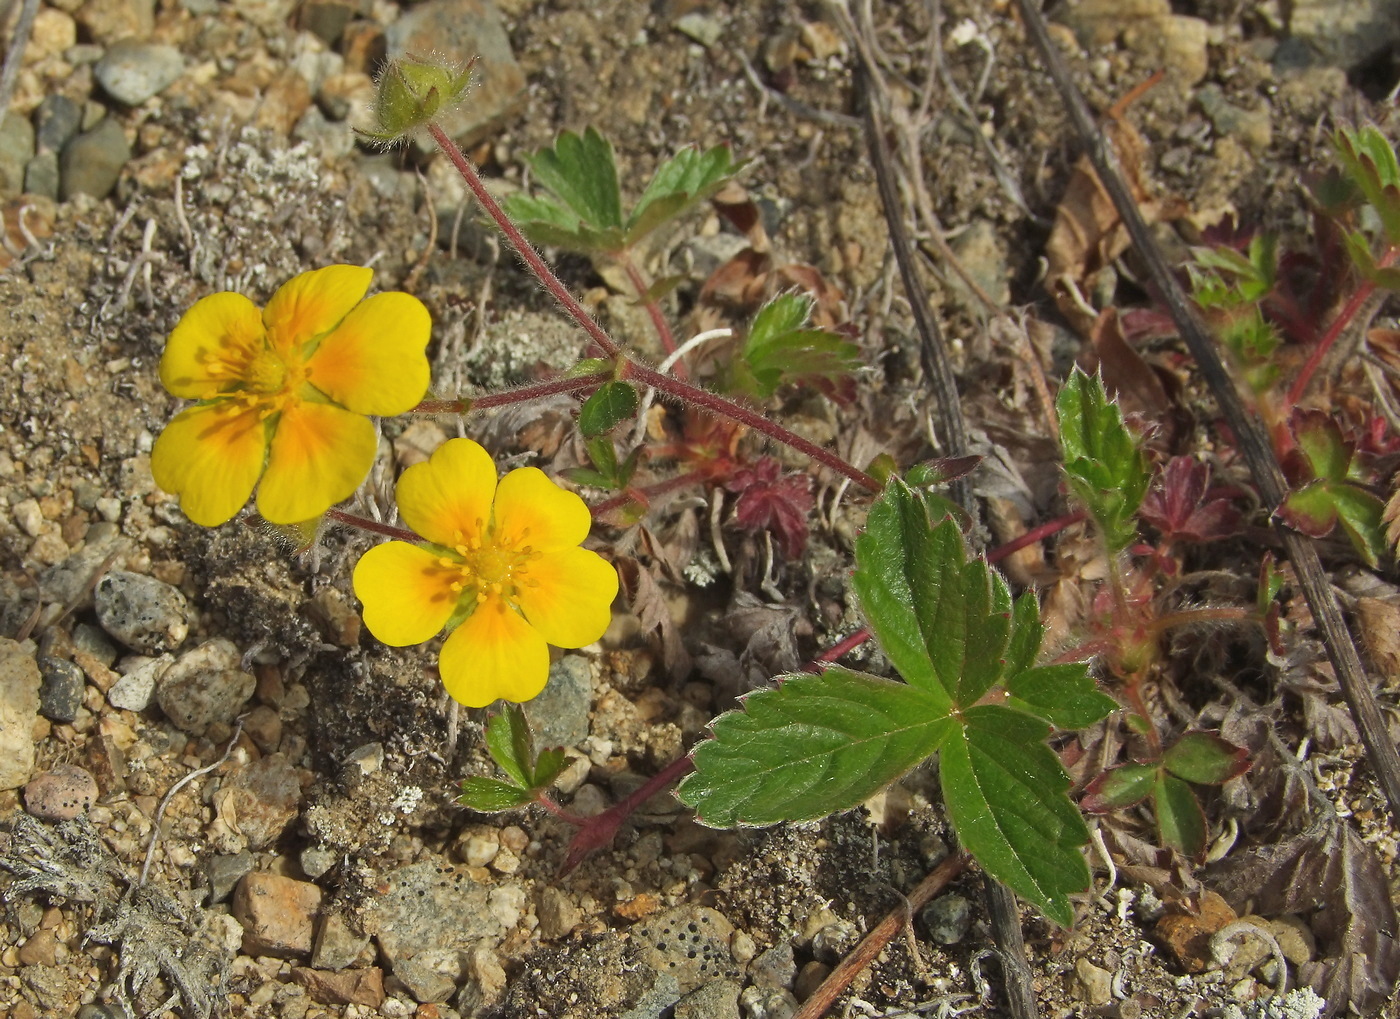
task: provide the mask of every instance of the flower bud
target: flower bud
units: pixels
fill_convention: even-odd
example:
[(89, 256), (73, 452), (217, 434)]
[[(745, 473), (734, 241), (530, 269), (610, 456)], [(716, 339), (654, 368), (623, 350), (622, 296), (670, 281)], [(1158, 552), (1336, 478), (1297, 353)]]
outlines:
[(389, 62), (382, 71), (377, 82), (377, 92), (371, 113), (378, 130), (360, 130), (360, 134), (386, 144), (391, 144), (410, 135), (417, 129), (425, 126), (464, 98), (470, 86), (474, 57), (463, 65), (439, 58), (422, 58), (409, 56)]

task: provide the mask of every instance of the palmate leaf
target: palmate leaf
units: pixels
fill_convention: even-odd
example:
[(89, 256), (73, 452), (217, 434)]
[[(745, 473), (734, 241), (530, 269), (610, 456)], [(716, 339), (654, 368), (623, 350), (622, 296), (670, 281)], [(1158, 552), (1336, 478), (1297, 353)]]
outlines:
[(733, 365), (733, 389), (763, 399), (771, 397), (783, 383), (837, 382), (862, 366), (857, 345), (837, 333), (808, 327), (812, 304), (811, 298), (800, 294), (782, 294), (763, 306), (755, 315), (743, 348)]
[(687, 212), (716, 193), (747, 164), (734, 162), (728, 145), (718, 145), (702, 152), (696, 147), (686, 147), (660, 166), (628, 218), (626, 229), (626, 243), (630, 245), (664, 223)]
[(931, 696), (909, 685), (833, 667), (821, 674), (781, 677), (778, 687), (755, 692), (744, 699), (742, 710), (725, 713), (712, 723), (712, 736), (693, 751), (696, 770), (683, 781), (676, 795), (695, 810), (702, 824), (719, 827), (811, 820), (855, 806), (929, 756), (957, 725)]

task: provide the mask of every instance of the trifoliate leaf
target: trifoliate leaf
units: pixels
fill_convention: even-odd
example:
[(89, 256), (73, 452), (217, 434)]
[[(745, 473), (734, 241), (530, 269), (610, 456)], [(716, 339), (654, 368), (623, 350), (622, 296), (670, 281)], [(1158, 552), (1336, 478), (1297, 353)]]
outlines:
[(1065, 474), (1075, 496), (1095, 520), (1111, 553), (1121, 552), (1136, 538), (1135, 514), (1145, 494), (1150, 476), (1147, 461), (1136, 439), (1126, 426), (1119, 406), (1107, 398), (1101, 378), (1088, 376), (1076, 368), (1061, 389), (1056, 404), (1059, 417)]
[(717, 827), (769, 824), (784, 820), (811, 820), (857, 805), (933, 753), (958, 724), (947, 716), (946, 702), (909, 685), (837, 668), (829, 668), (823, 674), (782, 677), (777, 688), (758, 691), (744, 698), (742, 710), (725, 713), (712, 723), (713, 737), (699, 744), (693, 754), (696, 771), (684, 780), (676, 795), (694, 809), (701, 823)]
[(553, 146), (541, 150), (528, 160), (537, 180), (551, 194), (538, 196), (510, 195), (502, 205), (531, 241), (582, 253), (616, 252), (624, 246), (621, 197), (612, 147), (607, 139), (590, 126), (582, 136), (566, 131), (560, 134)]
[(562, 747), (553, 747), (540, 752), (535, 762), (531, 779), (531, 786), (535, 789), (543, 789), (551, 785), (565, 767), (567, 758)]
[(627, 245), (633, 244), (662, 224), (685, 213), (720, 190), (745, 164), (734, 162), (728, 146), (719, 145), (702, 152), (696, 147), (687, 147), (661, 165), (628, 218), (625, 235)]
[(528, 788), (531, 768), (532, 750), (528, 726), (523, 712), (517, 705), (508, 704), (502, 712), (491, 717), (487, 722), (485, 736), (488, 752), (497, 765), (520, 787)]
[(1071, 781), (1045, 741), (1049, 726), (1030, 715), (999, 705), (983, 705), (963, 711), (964, 726), (956, 728), (942, 744), (939, 769), (942, 792), (960, 842), (991, 876), (1004, 883), (1062, 927), (1074, 922), (1068, 895), (1088, 888), (1091, 873), (1079, 849), (1090, 837), (1079, 811), (1066, 795)]

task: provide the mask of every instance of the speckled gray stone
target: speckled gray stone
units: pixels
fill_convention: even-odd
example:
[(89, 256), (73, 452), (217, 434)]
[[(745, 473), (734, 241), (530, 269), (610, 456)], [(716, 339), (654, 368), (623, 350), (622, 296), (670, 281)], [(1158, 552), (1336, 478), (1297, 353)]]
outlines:
[(632, 1008), (622, 1014), (621, 1019), (650, 1019), (667, 1014), (681, 996), (676, 978), (670, 973), (656, 974), (654, 982), (639, 998)]
[(131, 649), (145, 654), (156, 655), (178, 648), (188, 634), (187, 605), (185, 598), (176, 588), (155, 578), (125, 571), (110, 571), (98, 582), (94, 594), (97, 617), (106, 632)]
[(40, 699), (40, 713), (52, 721), (66, 723), (73, 722), (83, 704), (86, 680), (82, 670), (70, 661), (52, 657), (40, 657), (37, 661), (41, 674)]
[(796, 967), (792, 943), (785, 941), (762, 953), (753, 960), (748, 973), (749, 979), (754, 985), (762, 987), (791, 989), (796, 973)]
[(677, 1001), (673, 1013), (674, 1019), (740, 1019), (738, 1001), (741, 990), (740, 984), (734, 981), (721, 979), (709, 982)]
[(158, 682), (174, 662), (173, 656), (167, 654), (154, 658), (138, 657), (134, 663), (107, 692), (108, 703), (121, 710), (142, 711), (149, 706)]
[(541, 693), (523, 706), (533, 734), (536, 750), (557, 746), (575, 746), (589, 735), (589, 711), (592, 699), (592, 671), (588, 659), (579, 655), (565, 655), (551, 666), (548, 682)]
[(98, 198), (105, 198), (115, 187), (122, 169), (130, 159), (132, 152), (121, 125), (112, 117), (105, 117), (91, 129), (72, 138), (65, 146), (60, 157), (60, 198), (66, 201), (78, 194), (86, 194)]
[(33, 816), (48, 821), (64, 821), (73, 820), (88, 810), (99, 794), (97, 784), (91, 773), (75, 765), (61, 763), (48, 771), (42, 772), (24, 786), (25, 809)]
[(671, 909), (634, 927), (632, 936), (640, 958), (660, 973), (669, 973), (677, 979), (680, 993), (685, 994), (716, 978), (737, 978), (738, 971), (728, 947), (734, 928), (722, 914), (708, 907), (689, 904)]
[(96, 79), (106, 93), (115, 100), (129, 106), (139, 105), (174, 83), (183, 72), (184, 62), (180, 52), (172, 46), (124, 40), (111, 46), (94, 69)]
[(341, 913), (331, 912), (321, 916), (313, 945), (311, 961), (312, 966), (320, 969), (337, 970), (350, 966), (369, 945), (369, 937), (356, 932)]
[(231, 722), (256, 688), (256, 678), (238, 668), (240, 657), (236, 647), (228, 640), (220, 638), (208, 641), (177, 659), (158, 681), (157, 702), (168, 718), (184, 731), (194, 735), (202, 734), (209, 725), (216, 722)]
[(957, 944), (967, 936), (971, 922), (971, 903), (964, 897), (955, 893), (947, 893), (933, 900), (920, 914), (931, 939), (943, 945)]

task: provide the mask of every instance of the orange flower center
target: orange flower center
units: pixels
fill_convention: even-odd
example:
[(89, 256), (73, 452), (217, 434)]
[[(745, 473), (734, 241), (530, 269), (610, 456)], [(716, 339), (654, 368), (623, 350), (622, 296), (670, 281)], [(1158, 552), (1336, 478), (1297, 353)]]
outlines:
[(260, 418), (264, 419), (282, 411), (297, 400), (308, 378), (307, 365), (298, 357), (286, 358), (275, 349), (266, 345), (250, 350), (244, 350), (241, 357), (224, 362), (221, 373), (233, 387), (227, 396), (257, 410)]
[[(450, 585), (452, 590), (459, 593), (474, 592), (476, 602), (483, 603), (493, 596), (512, 603), (516, 600), (520, 587), (536, 587), (539, 582), (529, 576), (529, 564), (542, 555), (528, 544), (517, 548), (499, 541), (488, 535), (486, 539), (461, 540), (454, 548), (455, 556), (441, 558), (438, 563), (444, 570), (455, 571), (458, 576)], [(520, 535), (523, 540), (528, 530)]]

